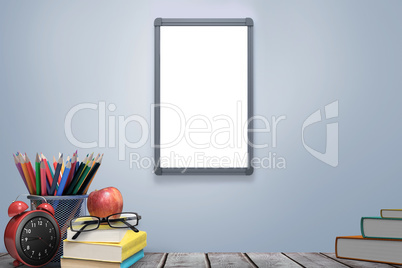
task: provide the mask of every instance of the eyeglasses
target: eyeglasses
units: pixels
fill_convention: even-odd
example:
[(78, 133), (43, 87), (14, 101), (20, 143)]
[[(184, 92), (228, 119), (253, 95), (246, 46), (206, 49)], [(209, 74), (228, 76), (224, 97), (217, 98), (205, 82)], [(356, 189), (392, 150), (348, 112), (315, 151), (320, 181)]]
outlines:
[(140, 231), (135, 227), (138, 223), (141, 218), (141, 216), (136, 213), (130, 212), (121, 212), (123, 213), (118, 213), (110, 215), (104, 218), (93, 216), (83, 216), (75, 218), (70, 221), (70, 227), (72, 231), (77, 232), (71, 239), (77, 239), (81, 232), (92, 231), (98, 229), (101, 223), (105, 223), (107, 222), (110, 227), (115, 228), (131, 228), (135, 233)]

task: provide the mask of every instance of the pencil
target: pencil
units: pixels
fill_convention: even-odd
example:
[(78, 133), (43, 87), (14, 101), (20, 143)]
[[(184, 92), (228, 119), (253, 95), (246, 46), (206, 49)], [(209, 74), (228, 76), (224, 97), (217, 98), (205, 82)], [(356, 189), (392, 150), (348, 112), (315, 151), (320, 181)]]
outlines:
[(89, 187), (93, 180), (96, 175), (97, 172), (101, 164), (103, 157), (103, 153), (102, 155), (93, 166), (89, 173), (87, 177), (88, 177), (81, 188), (79, 194), (86, 194), (89, 188)]
[(71, 163), (72, 162), (68, 161), (65, 166), (65, 169), (57, 191), (57, 196), (61, 196), (62, 195), (68, 178), (71, 168)]
[(72, 158), (70, 171), (68, 176), (66, 184), (65, 189), (67, 189), (71, 182), (73, 178), (75, 172), (75, 168), (77, 161), (77, 156), (75, 153)]
[[(49, 195), (50, 191), (51, 188), (49, 183), (47, 179), (46, 181), (46, 188), (47, 192), (46, 190), (46, 195)], [(46, 167), (45, 168), (46, 170)]]
[(24, 159), (21, 154), (18, 154), (19, 160), (20, 164), (21, 162), (21, 167), (23, 171), (23, 173), (29, 188), (29, 192), (30, 194), (34, 194), (33, 187), (32, 189), (31, 181), (27, 167), (27, 166)]
[(80, 164), (78, 156), (77, 155), (77, 160), (75, 168), (74, 176), (75, 174), (76, 173), (78, 169)]
[(42, 162), (41, 160), (40, 165), (41, 183), (41, 194), (42, 196), (46, 196), (47, 194), (47, 190), (46, 183), (47, 185), (46, 176), (46, 167), (44, 162), (42, 158)]
[(38, 153), (36, 155), (35, 163), (36, 179), (36, 194), (39, 195), (41, 194), (41, 178), (40, 163), (40, 159)]
[(49, 186), (51, 186), (53, 178), (53, 176), (51, 168), (49, 164), (49, 160), (48, 162), (47, 159), (42, 153), (41, 155), (43, 160), (45, 164), (46, 172), (47, 182), (48, 180)]
[[(58, 181), (58, 186), (60, 183), (61, 179), (64, 172), (65, 166), (64, 162), (63, 161), (62, 165), (59, 178)], [(70, 161), (70, 157), (68, 155), (67, 160), (68, 161)], [(60, 156), (60, 153), (59, 154)]]
[[(63, 174), (64, 174), (65, 167), (64, 162), (62, 164), (60, 173), (57, 184), (56, 189), (55, 195), (59, 188)], [(70, 162), (70, 158), (71, 157), (67, 156), (67, 162)], [(59, 152), (59, 158), (61, 154)]]
[(61, 155), (57, 163), (57, 166), (54, 175), (52, 185), (51, 184), (51, 189), (49, 195), (55, 195), (56, 193), (56, 189), (58, 178), (60, 174), (62, 164), (63, 160), (63, 155)]
[(18, 160), (16, 156), (13, 154), (14, 161), (17, 168), (24, 183), (29, 193), (29, 188), (27, 183), (22, 169), (21, 164)]
[[(57, 185), (58, 185), (60, 181), (62, 176), (63, 166), (65, 164), (63, 164), (61, 169), (60, 174), (58, 178)], [(57, 162), (54, 156), (53, 157), (53, 165), (55, 171), (57, 167)], [(57, 190), (57, 187), (56, 188)]]
[(81, 175), (79, 180), (74, 189), (73, 194), (74, 195), (76, 195), (78, 192), (83, 183), (87, 176), (93, 164), (93, 161), (91, 161), (85, 168)]
[(80, 164), (76, 172), (75, 173), (73, 178), (68, 188), (68, 190), (66, 194), (68, 195), (72, 194), (76, 184), (77, 183), (81, 173), (85, 166), (86, 158), (87, 160), (88, 155), (87, 155)]
[(100, 155), (99, 153), (94, 159), (94, 162), (97, 162), (98, 158), (99, 160)]
[(31, 181), (32, 188), (34, 196), (36, 193), (36, 178), (35, 173), (32, 166), (30, 159), (29, 159), (27, 154), (25, 153), (25, 161), (27, 166), (27, 170), (28, 170)]

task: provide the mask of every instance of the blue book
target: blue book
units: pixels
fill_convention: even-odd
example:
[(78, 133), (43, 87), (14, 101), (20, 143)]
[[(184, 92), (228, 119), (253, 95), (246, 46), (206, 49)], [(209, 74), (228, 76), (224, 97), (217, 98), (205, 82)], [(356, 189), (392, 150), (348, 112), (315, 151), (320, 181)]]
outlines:
[(84, 267), (109, 268), (128, 268), (138, 261), (144, 257), (144, 252), (145, 251), (141, 250), (140, 251), (136, 253), (122, 262), (123, 263), (113, 262), (106, 262), (90, 260), (80, 259), (68, 258), (62, 257), (61, 260), (61, 267), (71, 268), (76, 267)]
[(142, 258), (144, 257), (144, 252), (145, 251), (141, 250), (140, 251), (136, 253), (122, 262), (120, 266), (120, 268), (127, 268), (129, 267), (138, 261)]

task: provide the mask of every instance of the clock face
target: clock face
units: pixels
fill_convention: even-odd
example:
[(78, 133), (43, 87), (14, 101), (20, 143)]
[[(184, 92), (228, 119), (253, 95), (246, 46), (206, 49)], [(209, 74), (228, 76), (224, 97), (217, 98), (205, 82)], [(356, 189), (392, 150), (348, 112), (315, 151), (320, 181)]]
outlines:
[(30, 219), (23, 227), (20, 240), (21, 242), (21, 247), (25, 255), (29, 258), (35, 260), (39, 260), (47, 258), (54, 250), (54, 248), (58, 246), (58, 241), (56, 241), (56, 227), (46, 218), (38, 216)]
[(18, 254), (23, 261), (32, 265), (41, 265), (47, 263), (53, 258), (57, 251), (60, 243), (60, 232), (57, 223), (53, 217), (44, 212), (35, 211), (35, 212), (29, 214), (21, 221), (17, 230), (16, 239), (16, 246)]

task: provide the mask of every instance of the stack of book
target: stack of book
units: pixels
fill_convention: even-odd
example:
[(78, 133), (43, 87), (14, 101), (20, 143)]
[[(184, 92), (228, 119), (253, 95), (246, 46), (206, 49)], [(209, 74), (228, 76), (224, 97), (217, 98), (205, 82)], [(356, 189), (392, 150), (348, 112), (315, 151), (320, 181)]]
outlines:
[(361, 235), (357, 236), (345, 236), (337, 237), (335, 245), (336, 257), (341, 258), (359, 260), (378, 262), (402, 265), (402, 209), (383, 209), (381, 212), (381, 217), (363, 217), (361, 220)]
[(143, 250), (145, 248), (147, 235), (144, 231), (135, 232), (128, 228), (111, 228), (107, 225), (101, 225), (97, 230), (86, 232), (82, 232), (76, 240), (71, 239), (77, 233), (67, 229), (67, 239), (63, 241), (63, 256), (61, 259), (61, 268), (83, 267), (115, 268), (124, 268), (129, 267), (145, 256)]

